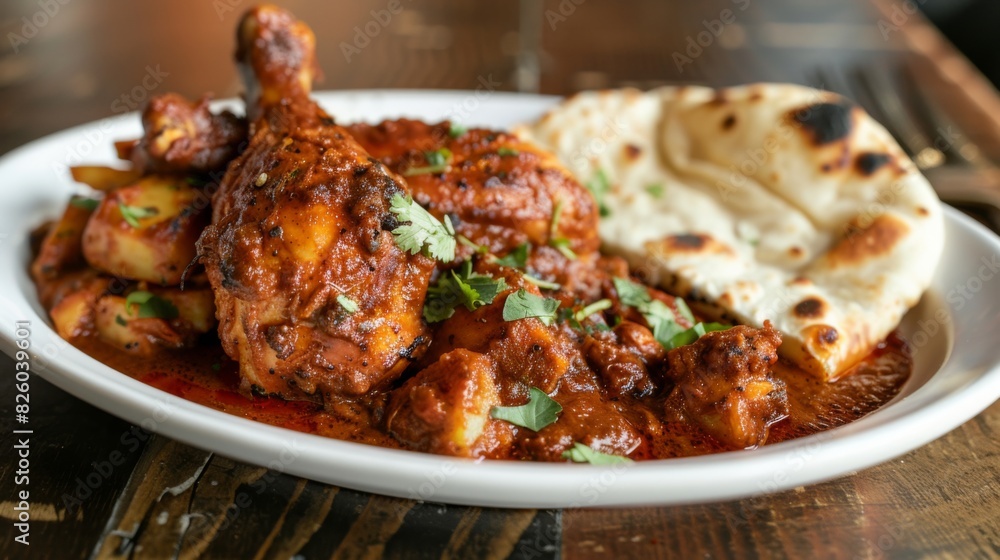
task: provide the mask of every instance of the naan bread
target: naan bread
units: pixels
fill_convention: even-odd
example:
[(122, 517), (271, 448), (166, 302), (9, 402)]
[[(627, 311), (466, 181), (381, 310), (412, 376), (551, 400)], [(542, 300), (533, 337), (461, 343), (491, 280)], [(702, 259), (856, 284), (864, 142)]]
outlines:
[(639, 275), (674, 292), (705, 303), (719, 315), (759, 327), (768, 319), (784, 334), (782, 353), (805, 369), (829, 381), (872, 351), (896, 326), (929, 285), (943, 247), (942, 207), (930, 185), (882, 126), (860, 109), (836, 94), (793, 85), (761, 84), (720, 90), (697, 87), (663, 88), (644, 93), (629, 89), (583, 93), (570, 98), (534, 124), (520, 127), (519, 134), (553, 151), (581, 182), (590, 186), (604, 208), (599, 232), (606, 251), (627, 257)]

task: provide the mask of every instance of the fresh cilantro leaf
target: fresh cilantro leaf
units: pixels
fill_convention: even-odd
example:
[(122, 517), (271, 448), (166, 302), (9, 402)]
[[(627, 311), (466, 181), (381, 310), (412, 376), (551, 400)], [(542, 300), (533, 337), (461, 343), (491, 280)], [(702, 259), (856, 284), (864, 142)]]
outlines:
[(576, 319), (576, 314), (572, 309), (566, 308), (559, 308), (557, 318), (559, 323), (567, 323), (573, 329), (582, 332), (586, 332), (580, 321)]
[(605, 197), (611, 190), (611, 184), (606, 174), (603, 169), (598, 169), (592, 178), (585, 186), (592, 194), (598, 204), (600, 217), (605, 217), (610, 215), (610, 211), (605, 202)]
[(570, 260), (576, 260), (577, 256), (574, 251), (570, 247), (570, 241), (566, 238), (559, 238), (550, 240), (550, 245), (561, 253), (565, 257)]
[(137, 314), (139, 318), (151, 318), (172, 319), (178, 317), (178, 309), (169, 301), (159, 297), (148, 291), (137, 290), (129, 294), (126, 299), (126, 310), (127, 314), (132, 315), (132, 305), (138, 305), (138, 309)]
[(506, 281), (502, 278), (495, 279), (488, 275), (472, 272), (472, 261), (465, 261), (457, 273), (453, 270), (441, 275), (437, 282), (428, 288), (428, 293), (423, 312), (424, 318), (430, 323), (442, 321), (451, 317), (456, 307), (462, 305), (471, 312), (484, 305), (491, 304), (499, 293), (505, 290), (507, 286)]
[(598, 312), (611, 308), (613, 304), (610, 299), (601, 299), (583, 308), (574, 315), (575, 320), (582, 323), (585, 319)]
[(445, 216), (444, 224), (409, 197), (398, 193), (392, 196), (390, 210), (403, 224), (391, 231), (398, 246), (404, 250), (414, 254), (422, 252), (442, 262), (451, 262), (455, 257), (456, 242), (454, 229), (449, 218)]
[(158, 209), (154, 207), (141, 207), (125, 205), (124, 203), (119, 203), (118, 206), (120, 212), (123, 218), (128, 224), (134, 228), (139, 228), (141, 226), (138, 220), (144, 218), (152, 217), (158, 214)]
[(643, 315), (650, 327), (656, 340), (662, 343), (669, 340), (678, 333), (685, 329), (678, 324), (674, 311), (660, 300), (651, 300), (649, 304), (638, 309)]
[(632, 460), (626, 457), (608, 454), (597, 451), (582, 443), (576, 442), (573, 446), (562, 454), (562, 457), (571, 461), (579, 463), (588, 463), (596, 465), (630, 464)]
[(95, 210), (100, 205), (100, 200), (91, 198), (75, 196), (71, 198), (69, 203), (73, 206), (84, 210), (91, 211)]
[(558, 238), (559, 224), (563, 208), (563, 202), (560, 198), (556, 203), (553, 210), (550, 226), (550, 238)]
[(651, 299), (646, 288), (639, 284), (626, 279), (615, 277), (613, 281), (616, 291), (622, 304), (631, 307), (635, 308), (641, 312), (644, 307), (649, 305)]
[(115, 323), (121, 326), (127, 326), (127, 321), (120, 315), (115, 315)]
[(447, 148), (441, 148), (437, 150), (423, 152), (428, 166), (412, 167), (403, 172), (403, 176), (411, 176), (434, 173), (441, 173), (447, 171), (452, 157), (452, 152)]
[(525, 405), (506, 407), (497, 406), (491, 408), (490, 414), (492, 418), (506, 421), (517, 426), (526, 428), (536, 432), (553, 423), (557, 420), (559, 414), (562, 410), (561, 406), (544, 392), (532, 386), (529, 390), (529, 400)]
[(559, 307), (559, 301), (554, 299), (535, 295), (522, 288), (516, 292), (507, 297), (503, 311), (503, 320), (512, 321), (529, 318), (537, 318), (546, 326), (551, 325), (556, 318), (556, 312)]
[(482, 254), (486, 254), (489, 250), (487, 247), (479, 245), (475, 243), (465, 236), (460, 234), (456, 234), (456, 240), (463, 245), (473, 249), (477, 253)]
[(459, 123), (451, 122), (449, 125), (449, 136), (456, 139), (462, 136), (466, 133), (468, 129), (463, 125)]
[[(634, 308), (642, 314), (651, 329), (655, 339), (668, 350), (694, 341), (705, 332), (697, 333), (697, 325), (689, 329), (684, 329), (678, 322), (678, 317), (672, 309), (661, 301), (650, 296), (646, 288), (632, 281), (620, 278), (614, 278), (613, 282), (622, 304)], [(690, 309), (682, 299), (676, 297), (675, 304), (681, 317), (691, 324), (695, 324), (695, 319)]]
[(522, 277), (525, 281), (538, 287), (541, 289), (556, 290), (560, 289), (561, 285), (560, 284), (543, 280), (527, 273), (523, 273)]
[(514, 249), (504, 257), (495, 259), (495, 263), (499, 265), (523, 270), (526, 266), (529, 252), (529, 243), (524, 243)]
[(696, 321), (694, 316), (692, 312), (689, 307), (683, 299), (679, 298), (675, 298), (674, 304), (678, 311), (681, 317), (683, 317), (689, 323), (693, 325)]
[(359, 309), (359, 304), (347, 296), (343, 294), (338, 294), (336, 298), (337, 303), (343, 308), (346, 313), (351, 314), (356, 313)]
[(651, 184), (646, 187), (646, 191), (654, 198), (661, 198), (664, 193), (664, 188), (662, 184)]
[(559, 224), (563, 208), (563, 200), (558, 200), (554, 207), (552, 217), (550, 224), (550, 236), (549, 245), (555, 248), (569, 260), (574, 260), (578, 257), (569, 246), (570, 242), (569, 239), (559, 236)]
[(211, 369), (214, 371), (220, 371), (221, 369), (221, 363), (216, 362), (211, 365)]
[(518, 150), (506, 147), (500, 147), (497, 151), (498, 155), (502, 157), (511, 157), (518, 156), (520, 152)]
[(692, 327), (676, 334), (667, 341), (664, 345), (667, 350), (669, 350), (695, 342), (702, 336), (708, 332), (727, 330), (730, 326), (718, 323), (705, 323), (699, 322)]

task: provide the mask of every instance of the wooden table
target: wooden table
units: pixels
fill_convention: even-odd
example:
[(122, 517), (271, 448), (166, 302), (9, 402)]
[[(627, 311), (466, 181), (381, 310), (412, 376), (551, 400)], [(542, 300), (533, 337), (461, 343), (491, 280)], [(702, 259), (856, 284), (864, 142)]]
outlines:
[[(35, 376), (31, 383), (32, 426), (31, 469), (32, 519), (29, 548), (14, 542), (14, 460), (0, 459), (1, 558), (67, 558), (100, 557), (342, 558), (401, 557), (576, 558), (727, 557), (856, 558), (907, 557), (987, 558), (1000, 556), (1000, 403), (936, 442), (888, 463), (824, 484), (722, 504), (612, 510), (516, 511), (447, 506), (381, 497), (321, 484), (241, 463), (140, 430), (61, 391)], [(814, 83), (814, 69), (904, 59), (920, 69), (921, 86), (938, 96), (969, 137), (993, 157), (1000, 157), (1000, 97), (906, 2), (719, 0), (696, 2), (565, 0), (481, 3), (409, 2), (366, 43), (356, 33), (391, 3), (371, 0), (329, 5), (295, 0), (284, 3), (317, 30), (325, 88), (475, 88), (482, 77), (501, 83), (499, 89), (564, 94), (586, 88), (694, 82), (718, 86), (760, 80)], [(8, 39), (0, 48), (0, 153), (62, 128), (127, 110), (150, 94), (174, 90), (193, 97), (210, 90), (219, 96), (237, 95), (239, 86), (230, 60), (235, 23), (248, 1), (216, 0), (209, 2), (52, 2), (54, 13), (45, 14), (34, 1), (9, 7), (0, 28)], [(4, 356), (0, 418), (13, 419), (13, 363)], [(5, 429), (0, 446), (10, 458), (15, 436)], [(730, 20), (715, 37), (716, 20)], [(691, 47), (700, 37), (708, 46)]]

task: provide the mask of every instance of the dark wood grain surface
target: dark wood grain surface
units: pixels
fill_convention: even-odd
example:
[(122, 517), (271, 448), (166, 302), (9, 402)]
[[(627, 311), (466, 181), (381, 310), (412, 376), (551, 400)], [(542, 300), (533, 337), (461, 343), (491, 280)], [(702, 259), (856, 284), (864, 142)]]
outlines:
[[(555, 511), (501, 510), (438, 505), (377, 496), (325, 485), (238, 462), (149, 433), (76, 399), (35, 376), (31, 382), (31, 545), (15, 543), (16, 496), (13, 421), (13, 361), (0, 356), (0, 414), (5, 428), (0, 435), (0, 558), (441, 558), (913, 558), (1000, 558), (1000, 403), (935, 442), (888, 463), (823, 484), (726, 503), (677, 507)], [(921, 89), (933, 95), (985, 154), (1000, 158), (1000, 96), (912, 8), (913, 2), (718, 0), (699, 2), (564, 0), (505, 2), (399, 2), (403, 9), (370, 36), (358, 34), (390, 4), (389, 0), (313, 3), (282, 2), (317, 30), (325, 88), (474, 88), (486, 78), (503, 90), (565, 94), (588, 88), (694, 83), (720, 86), (762, 80), (816, 84), (816, 67), (847, 69), (864, 64), (906, 64), (916, 69)], [(231, 59), (233, 28), (248, 0), (133, 2), (2, 2), (0, 26), (0, 153), (65, 127), (131, 110), (154, 91), (232, 96), (240, 91)]]

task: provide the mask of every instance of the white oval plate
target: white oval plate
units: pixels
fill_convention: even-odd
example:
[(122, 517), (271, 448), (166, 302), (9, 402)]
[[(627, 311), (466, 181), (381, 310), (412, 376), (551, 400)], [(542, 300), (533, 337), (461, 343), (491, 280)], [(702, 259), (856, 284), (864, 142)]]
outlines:
[[(77, 127), (29, 144), (0, 158), (0, 292), (0, 343), (7, 354), (13, 354), (15, 321), (30, 321), (34, 372), (68, 392), (132, 423), (229, 457), (324, 482), (381, 494), (459, 504), (508, 507), (547, 507), (676, 504), (742, 498), (831, 479), (891, 459), (943, 435), (981, 412), (1000, 396), (1000, 348), (995, 334), (1000, 323), (1000, 289), (991, 281), (1000, 271), (1000, 239), (951, 208), (946, 211), (946, 250), (929, 296), (903, 320), (902, 331), (916, 349), (914, 375), (894, 401), (859, 421), (820, 434), (759, 449), (702, 457), (653, 461), (611, 468), (585, 465), (468, 461), (339, 441), (253, 422), (174, 397), (111, 369), (64, 342), (49, 326), (28, 274), (28, 231), (59, 213), (70, 192), (79, 188), (69, 180), (66, 164), (116, 162), (111, 142), (140, 134), (139, 118), (132, 114)], [(502, 128), (540, 116), (557, 98), (482, 92), (374, 91), (320, 93), (315, 97), (342, 122), (406, 116), (434, 121), (451, 117), (467, 124)]]

